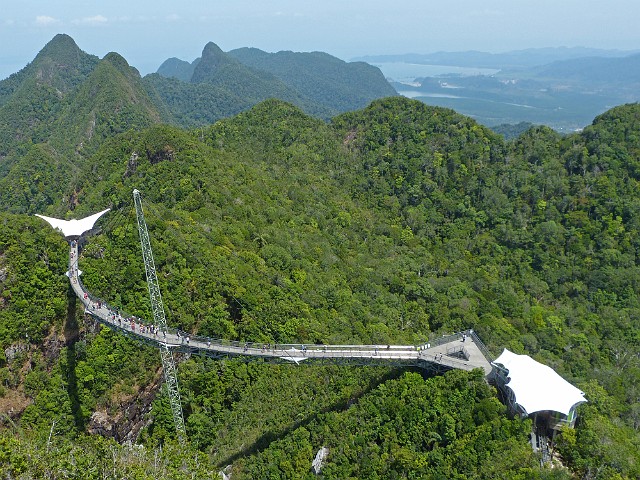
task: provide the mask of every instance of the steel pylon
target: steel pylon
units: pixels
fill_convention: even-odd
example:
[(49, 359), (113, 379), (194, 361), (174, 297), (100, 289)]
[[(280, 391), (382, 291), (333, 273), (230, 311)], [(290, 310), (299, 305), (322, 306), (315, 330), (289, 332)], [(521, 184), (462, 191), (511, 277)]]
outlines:
[[(142, 208), (140, 192), (134, 188), (133, 193), (140, 239), (145, 267), (147, 282), (154, 322), (164, 337), (167, 331), (167, 323), (161, 294), (159, 286), (148, 232)], [(179, 442), (183, 443), (186, 437), (183, 414), (178, 384), (176, 366), (172, 352), (164, 342), (159, 342), (165, 382), (167, 389), (174, 422)]]

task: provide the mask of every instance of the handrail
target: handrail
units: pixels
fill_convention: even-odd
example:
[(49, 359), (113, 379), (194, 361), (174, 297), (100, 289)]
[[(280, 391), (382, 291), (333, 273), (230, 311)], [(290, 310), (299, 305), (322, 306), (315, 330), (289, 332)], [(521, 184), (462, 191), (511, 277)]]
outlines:
[(459, 333), (456, 333), (447, 335), (443, 335), (440, 337), (436, 337), (432, 340), (430, 340), (428, 344), (432, 347), (439, 346), (448, 343), (450, 343), (461, 337), (462, 333), (463, 332)]
[(494, 359), (490, 352), (486, 346), (481, 340), (478, 336), (475, 331), (470, 330), (466, 333), (472, 338), (474, 342), (485, 357), (488, 362), (492, 363)]
[[(455, 342), (468, 334), (476, 343), (485, 357), (486, 348), (471, 330), (436, 338), (430, 343), (422, 345), (319, 345), (315, 344), (248, 342), (196, 335), (173, 328), (167, 328), (166, 333), (156, 331), (156, 327), (105, 302), (88, 291), (78, 276), (78, 255), (77, 246), (71, 245), (68, 274), (74, 290), (85, 306), (85, 312), (100, 322), (151, 343), (167, 345), (167, 347), (184, 351), (201, 351), (219, 355), (239, 355), (288, 360), (296, 362), (312, 359), (335, 359), (344, 358), (376, 360), (391, 360), (415, 362), (419, 363), (425, 361), (453, 368), (471, 369), (468, 352), (465, 356), (467, 361), (445, 356), (439, 352), (431, 350), (445, 344)], [(143, 332), (140, 328), (141, 324), (151, 328)], [(463, 351), (459, 346), (455, 346), (456, 351)]]

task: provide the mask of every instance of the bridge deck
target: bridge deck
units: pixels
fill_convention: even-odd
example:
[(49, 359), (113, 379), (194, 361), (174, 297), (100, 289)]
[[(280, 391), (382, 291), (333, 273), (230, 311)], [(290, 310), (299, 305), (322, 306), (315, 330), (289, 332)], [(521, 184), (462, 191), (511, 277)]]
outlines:
[[(422, 346), (406, 345), (336, 345), (262, 344), (248, 343), (219, 339), (212, 339), (188, 335), (172, 329), (165, 332), (153, 332), (148, 323), (138, 319), (134, 322), (124, 317), (114, 308), (89, 293), (83, 286), (79, 278), (77, 242), (71, 242), (68, 274), (72, 288), (83, 304), (86, 312), (101, 323), (150, 343), (158, 345), (163, 343), (174, 350), (207, 354), (217, 356), (246, 356), (288, 361), (297, 363), (308, 360), (332, 360), (347, 359), (367, 361), (395, 361), (414, 365), (440, 368), (470, 370), (481, 367), (487, 376), (493, 371), (486, 349), (472, 331), (440, 338)], [(140, 328), (144, 323), (147, 327), (144, 331)]]

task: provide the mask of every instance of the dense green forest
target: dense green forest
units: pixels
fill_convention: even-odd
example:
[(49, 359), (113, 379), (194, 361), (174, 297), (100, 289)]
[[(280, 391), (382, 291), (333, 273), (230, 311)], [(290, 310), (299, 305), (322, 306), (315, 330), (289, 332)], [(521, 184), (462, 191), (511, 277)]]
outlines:
[(364, 107), (373, 99), (395, 95), (395, 92), (386, 81), (381, 83), (378, 68), (363, 62), (354, 62), (348, 63), (322, 52), (311, 52), (307, 53), (284, 51), (271, 54), (255, 48), (240, 48), (227, 53), (246, 65), (271, 73), (280, 79), (290, 87), (299, 91), (315, 102), (337, 113)]
[[(124, 59), (112, 53), (76, 84), (77, 68), (57, 78), (69, 88), (64, 105), (50, 115), (24, 111), (23, 131), (1, 130), (11, 139), (0, 161), (0, 408), (0, 471), (4, 477), (141, 478), (209, 478), (228, 465), (234, 478), (314, 478), (310, 463), (320, 447), (329, 447), (323, 478), (638, 478), (640, 474), (640, 302), (640, 216), (640, 105), (618, 106), (599, 117), (581, 133), (562, 137), (547, 127), (533, 127), (511, 141), (450, 110), (398, 97), (377, 100), (365, 108), (322, 121), (283, 101), (269, 99), (238, 115), (190, 131), (168, 125)], [(528, 443), (529, 420), (511, 419), (495, 393), (478, 372), (450, 372), (440, 377), (389, 366), (289, 365), (179, 357), (179, 379), (189, 441), (178, 448), (162, 381), (157, 351), (86, 320), (68, 288), (66, 243), (31, 213), (76, 218), (110, 207), (97, 232), (84, 242), (80, 263), (87, 289), (134, 315), (151, 316), (131, 197), (134, 187), (142, 191), (160, 284), (171, 325), (189, 332), (248, 341), (320, 343), (413, 343), (472, 327), (495, 355), (505, 347), (550, 365), (587, 394), (575, 430), (564, 430), (555, 440), (556, 468), (541, 468)], [(52, 87), (27, 75), (18, 85), (0, 83), (4, 105)], [(9, 125), (14, 112), (0, 106), (0, 125)]]
[(211, 42), (205, 46), (201, 56), (191, 63), (174, 58), (169, 59), (160, 66), (156, 74), (145, 76), (145, 85), (161, 99), (170, 109), (176, 122), (183, 127), (201, 126), (238, 113), (259, 102), (271, 98), (276, 98), (290, 102), (301, 108), (307, 113), (327, 120), (340, 113), (364, 107), (373, 99), (396, 95), (395, 90), (385, 79), (379, 69), (363, 62), (347, 63), (323, 52), (280, 52), (272, 54), (253, 48), (243, 48), (224, 53), (215, 43)]

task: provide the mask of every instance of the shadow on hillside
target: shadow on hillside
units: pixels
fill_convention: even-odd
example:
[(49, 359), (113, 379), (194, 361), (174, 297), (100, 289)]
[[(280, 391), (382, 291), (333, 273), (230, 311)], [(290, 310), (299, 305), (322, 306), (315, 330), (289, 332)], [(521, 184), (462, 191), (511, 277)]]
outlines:
[(298, 428), (302, 427), (306, 427), (313, 422), (322, 414), (333, 412), (341, 412), (346, 410), (352, 405), (356, 403), (365, 395), (387, 381), (398, 378), (407, 371), (416, 371), (425, 374), (421, 369), (412, 367), (406, 368), (397, 367), (392, 369), (385, 375), (376, 379), (372, 379), (367, 387), (353, 397), (336, 403), (293, 423), (284, 429), (278, 432), (269, 431), (258, 438), (253, 444), (248, 446), (236, 453), (227, 457), (217, 464), (221, 468), (233, 463), (242, 457), (254, 455), (260, 453), (268, 448), (272, 442), (284, 439)]
[(77, 298), (70, 284), (67, 291), (67, 313), (64, 327), (64, 331), (66, 351), (66, 364), (67, 369), (66, 373), (67, 389), (75, 425), (78, 431), (84, 431), (85, 423), (83, 418), (81, 412), (76, 373), (76, 345), (79, 335), (79, 329), (76, 314)]

